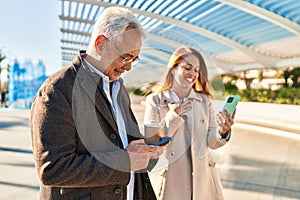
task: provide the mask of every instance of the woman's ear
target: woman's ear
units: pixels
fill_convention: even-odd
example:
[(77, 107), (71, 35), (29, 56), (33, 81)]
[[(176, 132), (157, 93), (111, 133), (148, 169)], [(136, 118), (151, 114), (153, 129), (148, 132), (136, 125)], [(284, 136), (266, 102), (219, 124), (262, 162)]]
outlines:
[(103, 35), (99, 35), (96, 39), (94, 45), (94, 47), (98, 55), (99, 55), (101, 54), (104, 47), (104, 42), (108, 39)]
[(175, 73), (173, 68), (171, 71), (171, 75), (174, 75)]

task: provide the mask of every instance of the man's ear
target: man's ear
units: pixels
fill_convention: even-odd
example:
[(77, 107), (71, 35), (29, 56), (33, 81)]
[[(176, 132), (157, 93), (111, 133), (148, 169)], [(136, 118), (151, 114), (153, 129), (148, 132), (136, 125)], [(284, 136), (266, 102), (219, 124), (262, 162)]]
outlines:
[(103, 35), (99, 35), (96, 39), (94, 45), (94, 47), (98, 55), (99, 53), (99, 56), (102, 52), (103, 46), (104, 48), (104, 42), (108, 39)]

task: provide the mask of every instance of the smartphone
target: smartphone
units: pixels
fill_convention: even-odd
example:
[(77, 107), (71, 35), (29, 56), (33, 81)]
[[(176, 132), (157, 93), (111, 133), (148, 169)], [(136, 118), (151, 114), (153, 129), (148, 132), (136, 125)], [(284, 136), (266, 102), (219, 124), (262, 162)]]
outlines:
[(222, 113), (225, 114), (224, 110), (227, 110), (232, 117), (232, 115), (240, 99), (240, 96), (238, 95), (228, 95), (225, 100), (225, 103), (222, 110)]
[(153, 145), (155, 146), (161, 146), (173, 139), (174, 136), (169, 136), (171, 137), (167, 137), (158, 142)]

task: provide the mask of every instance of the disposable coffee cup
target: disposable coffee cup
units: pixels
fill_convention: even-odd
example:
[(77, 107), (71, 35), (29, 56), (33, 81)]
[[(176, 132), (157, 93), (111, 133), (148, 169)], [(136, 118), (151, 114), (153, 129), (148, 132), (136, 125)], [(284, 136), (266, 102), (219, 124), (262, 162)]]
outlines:
[(161, 140), (162, 132), (162, 125), (158, 124), (144, 124), (144, 132), (145, 138), (144, 138), (146, 143), (151, 145), (156, 143), (160, 141)]

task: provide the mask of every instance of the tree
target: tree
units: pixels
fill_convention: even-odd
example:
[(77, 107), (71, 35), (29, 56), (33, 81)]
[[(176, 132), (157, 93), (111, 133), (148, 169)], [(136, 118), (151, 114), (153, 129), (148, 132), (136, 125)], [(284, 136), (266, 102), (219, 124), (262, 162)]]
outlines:
[(4, 55), (3, 56), (0, 49), (0, 64), (6, 57)]
[(248, 78), (247, 75), (248, 72), (246, 71), (243, 72), (244, 77), (244, 81), (247, 89), (251, 89), (250, 88), (252, 81), (256, 78)]
[(289, 69), (287, 69), (283, 71), (283, 77), (285, 81), (284, 86), (284, 87), (288, 87), (288, 85), (289, 87), (288, 82), (289, 77), (290, 79), (291, 73)]
[(2, 91), (1, 78), (1, 74), (2, 70), (1, 63), (5, 58), (6, 60), (6, 56), (5, 56), (1, 53), (1, 49), (0, 52), (0, 94)]
[(293, 82), (292, 87), (299, 88), (300, 86), (299, 82), (300, 72), (300, 67), (296, 68), (294, 68), (291, 72), (291, 78)]
[(292, 83), (291, 87), (295, 87), (296, 88), (300, 87), (299, 79), (300, 75), (300, 67), (298, 67), (296, 68), (291, 69), (289, 68), (285, 70), (284, 69), (283, 76), (285, 80), (284, 88), (285, 87), (289, 87), (288, 83), (288, 79), (291, 79), (293, 83)]

